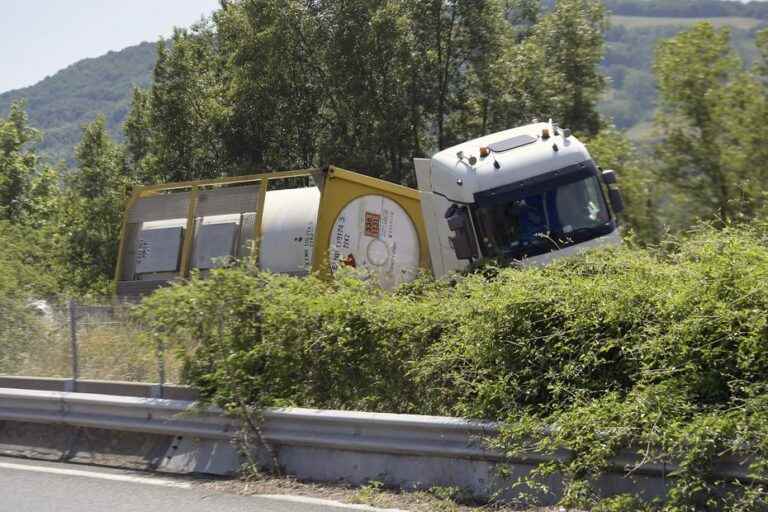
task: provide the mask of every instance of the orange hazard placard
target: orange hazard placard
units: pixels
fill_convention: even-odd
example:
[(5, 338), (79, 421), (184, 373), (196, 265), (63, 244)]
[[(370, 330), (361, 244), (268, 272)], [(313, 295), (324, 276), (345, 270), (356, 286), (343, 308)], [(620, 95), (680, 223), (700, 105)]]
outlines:
[(365, 235), (374, 238), (378, 238), (380, 234), (380, 229), (381, 215), (379, 214), (365, 211)]

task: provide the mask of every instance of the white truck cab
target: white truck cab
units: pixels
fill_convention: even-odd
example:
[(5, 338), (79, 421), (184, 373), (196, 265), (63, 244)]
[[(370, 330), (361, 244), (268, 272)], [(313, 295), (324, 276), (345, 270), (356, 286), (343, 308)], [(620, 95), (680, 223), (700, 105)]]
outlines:
[[(424, 219), (426, 223), (433, 271), (437, 276), (465, 268), (475, 260), (486, 258), (502, 263), (543, 264), (555, 258), (600, 245), (615, 245), (621, 243), (615, 216), (623, 207), (613, 171), (600, 172), (584, 145), (566, 129), (562, 129), (551, 122), (534, 123), (474, 139), (440, 151), (431, 158), (414, 160)], [(613, 210), (609, 206), (601, 181), (607, 186)]]

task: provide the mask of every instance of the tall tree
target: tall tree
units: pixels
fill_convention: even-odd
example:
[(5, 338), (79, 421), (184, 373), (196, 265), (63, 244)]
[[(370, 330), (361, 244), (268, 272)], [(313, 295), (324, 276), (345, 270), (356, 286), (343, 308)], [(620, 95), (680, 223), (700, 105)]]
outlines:
[(588, 135), (594, 135), (600, 130), (600, 119), (595, 106), (606, 83), (598, 68), (603, 56), (603, 34), (606, 24), (605, 10), (602, 3), (591, 0), (557, 0), (552, 10), (540, 16), (535, 24), (529, 27), (523, 25), (520, 44), (508, 47), (507, 61), (511, 64), (508, 77), (510, 86), (505, 98), (504, 118), (508, 126), (527, 121), (534, 117), (541, 119), (551, 118), (563, 126)]
[[(323, 54), (328, 76), (327, 86), (328, 102), (325, 107), (329, 129), (322, 134), (318, 156), (320, 161), (331, 161), (401, 183), (408, 183), (411, 176), (411, 159), (424, 142), (424, 110), (419, 97), (419, 62), (415, 55), (415, 38), (411, 30), (410, 12), (404, 3), (369, 0), (352, 3), (329, 3), (327, 15), (323, 16), (330, 37)], [(369, 27), (364, 31), (360, 31), (359, 26)]]
[(541, 84), (560, 98), (562, 110), (557, 117), (562, 124), (578, 131), (593, 135), (599, 131), (600, 123), (596, 107), (600, 95), (605, 85), (605, 80), (598, 67), (603, 57), (603, 33), (606, 27), (605, 9), (602, 3), (589, 0), (558, 0), (553, 10), (542, 18), (535, 27), (529, 42), (543, 49), (546, 66), (561, 78), (555, 83), (561, 87), (554, 92), (548, 84)]
[(701, 23), (675, 37), (661, 43), (657, 50), (654, 71), (659, 85), (661, 109), (657, 122), (663, 134), (657, 153), (663, 165), (660, 178), (668, 181), (689, 198), (689, 207), (693, 213), (705, 215), (715, 211), (724, 222), (735, 214), (733, 202), (740, 177), (735, 175), (724, 165), (723, 126), (723, 101), (727, 86), (733, 81), (742, 65), (730, 46), (730, 34), (727, 28), (717, 30), (710, 23)]
[(14, 103), (7, 118), (0, 118), (0, 219), (12, 221), (20, 221), (25, 212), (32, 181), (39, 163), (38, 157), (30, 146), (41, 139), (39, 132), (29, 126), (23, 103)]
[(310, 166), (314, 164), (321, 132), (329, 127), (324, 106), (329, 99), (328, 90), (331, 86), (322, 53), (330, 35), (323, 31), (319, 14), (325, 2), (261, 0), (245, 0), (238, 3), (229, 3), (215, 17), (223, 60), (228, 65), (226, 91), (230, 114), (225, 123), (223, 137), (229, 159), (239, 172), (253, 172), (259, 169), (272, 169)]
[(129, 157), (144, 182), (178, 181), (216, 177), (227, 172), (226, 160), (222, 150), (221, 120), (224, 114), (222, 104), (222, 82), (217, 63), (218, 54), (215, 34), (210, 21), (194, 25), (190, 31), (177, 29), (169, 42), (159, 41), (157, 48), (158, 53), (153, 84), (149, 92), (134, 91), (133, 108), (127, 120), (126, 132), (128, 143)]
[(126, 169), (122, 150), (107, 134), (104, 117), (100, 117), (84, 128), (82, 140), (76, 148), (76, 159), (78, 166), (65, 179), (66, 188), (60, 206), (58, 233), (58, 250), (61, 265), (69, 275), (69, 284), (78, 290), (106, 292), (114, 272), (123, 206), (126, 198), (126, 191), (132, 180)]

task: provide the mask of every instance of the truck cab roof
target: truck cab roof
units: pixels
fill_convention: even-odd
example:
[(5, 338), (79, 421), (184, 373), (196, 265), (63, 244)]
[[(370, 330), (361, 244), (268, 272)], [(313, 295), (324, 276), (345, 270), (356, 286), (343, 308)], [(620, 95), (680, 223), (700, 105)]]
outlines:
[[(458, 203), (471, 203), (475, 201), (474, 193), (492, 189), (589, 160), (590, 156), (585, 146), (574, 136), (565, 136), (564, 130), (549, 122), (538, 122), (480, 137), (440, 151), (431, 158), (431, 190)], [(482, 157), (481, 148), (486, 148), (487, 155)]]

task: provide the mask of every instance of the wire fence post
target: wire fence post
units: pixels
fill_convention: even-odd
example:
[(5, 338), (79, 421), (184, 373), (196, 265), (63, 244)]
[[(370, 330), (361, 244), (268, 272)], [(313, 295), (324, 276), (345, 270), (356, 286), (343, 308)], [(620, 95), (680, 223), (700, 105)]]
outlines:
[(68, 302), (68, 310), (69, 324), (70, 344), (71, 370), (73, 385), (73, 391), (77, 391), (77, 382), (79, 378), (79, 364), (77, 330), (77, 305), (75, 301), (70, 299)]
[(156, 353), (157, 355), (158, 371), (158, 375), (160, 391), (160, 398), (164, 398), (164, 388), (166, 376), (165, 359), (165, 344), (163, 338), (159, 336), (158, 340)]

